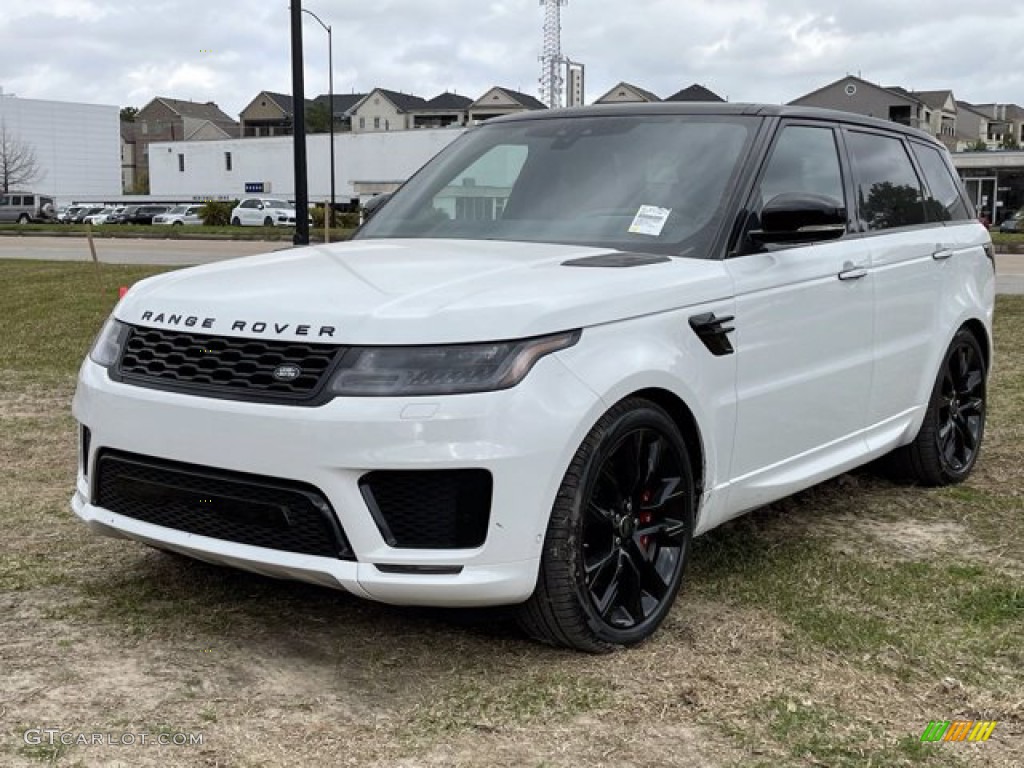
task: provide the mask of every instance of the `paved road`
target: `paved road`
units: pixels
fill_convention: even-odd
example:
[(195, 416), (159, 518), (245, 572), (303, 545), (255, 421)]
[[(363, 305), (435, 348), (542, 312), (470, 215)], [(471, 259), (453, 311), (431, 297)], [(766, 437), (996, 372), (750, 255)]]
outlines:
[[(283, 241), (172, 240), (95, 238), (94, 242), (98, 259), (103, 263), (184, 266), (213, 262), (293, 247), (290, 242)], [(87, 261), (92, 259), (85, 237), (26, 237), (0, 236), (0, 258), (70, 261)]]
[[(146, 264), (180, 266), (205, 263), (289, 248), (292, 244), (285, 242), (193, 240), (107, 239), (94, 239), (99, 260), (106, 263), (129, 264)], [(86, 240), (82, 238), (62, 237), (0, 237), (0, 259), (11, 258), (71, 261), (83, 261), (91, 258)], [(997, 293), (1024, 295), (1024, 254), (997, 254)]]

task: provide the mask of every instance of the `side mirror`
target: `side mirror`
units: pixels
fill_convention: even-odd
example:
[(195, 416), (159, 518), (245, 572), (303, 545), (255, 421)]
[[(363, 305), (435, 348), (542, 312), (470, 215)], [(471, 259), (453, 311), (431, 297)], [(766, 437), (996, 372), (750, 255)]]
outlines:
[(367, 221), (383, 207), (391, 197), (391, 192), (374, 196), (363, 205), (363, 224)]
[(847, 218), (846, 211), (841, 202), (828, 196), (805, 193), (785, 193), (776, 196), (767, 202), (760, 213), (761, 229), (749, 231), (749, 236), (754, 242), (764, 244), (787, 243), (806, 243), (840, 238), (846, 231)]

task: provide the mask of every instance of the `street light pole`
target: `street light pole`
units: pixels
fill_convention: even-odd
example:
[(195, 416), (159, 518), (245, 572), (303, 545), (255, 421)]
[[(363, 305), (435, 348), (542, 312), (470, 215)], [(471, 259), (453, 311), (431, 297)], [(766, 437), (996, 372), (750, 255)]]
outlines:
[(298, 246), (309, 245), (308, 199), (307, 181), (303, 67), (301, 23), (301, 0), (292, 0), (290, 11), (291, 31), (293, 116), (293, 145), (296, 206), (296, 223), (293, 243)]
[(332, 30), (331, 26), (323, 22), (316, 14), (304, 8), (303, 12), (315, 19), (327, 32), (329, 53), (329, 136), (330, 144), (329, 151), (330, 173), (330, 206), (327, 220), (329, 228), (333, 228), (336, 197), (335, 176), (335, 133), (333, 75), (333, 53)]

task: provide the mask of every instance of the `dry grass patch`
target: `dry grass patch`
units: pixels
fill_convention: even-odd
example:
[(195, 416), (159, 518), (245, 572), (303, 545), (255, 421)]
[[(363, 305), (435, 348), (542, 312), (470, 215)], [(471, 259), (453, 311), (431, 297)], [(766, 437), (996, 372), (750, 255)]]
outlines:
[[(1024, 299), (1000, 299), (989, 433), (978, 470), (963, 487), (933, 490), (898, 487), (865, 471), (842, 478), (724, 526), (698, 541), (684, 592), (661, 632), (641, 648), (600, 658), (547, 649), (523, 639), (500, 612), (468, 613), (389, 608), (312, 586), (272, 580), (171, 556), (135, 543), (91, 536), (68, 509), (76, 458), (74, 424), (67, 413), (74, 371), (125, 273), (111, 271), (93, 298), (63, 299), (92, 274), (82, 265), (21, 265), (17, 277), (44, 291), (15, 286), (12, 311), (0, 314), (0, 334), (17, 342), (0, 374), (0, 519), (6, 536), (0, 556), (0, 765), (262, 766), (295, 765), (408, 766), (830, 766), (1024, 766), (1024, 620), (1021, 602), (1024, 378)], [(202, 746), (53, 746), (25, 744), (21, 734), (30, 727), (106, 733), (203, 733)], [(922, 745), (918, 738), (930, 719), (999, 719), (991, 741), (981, 745)], [(56, 347), (26, 348), (43, 316), (59, 318), (67, 335)]]

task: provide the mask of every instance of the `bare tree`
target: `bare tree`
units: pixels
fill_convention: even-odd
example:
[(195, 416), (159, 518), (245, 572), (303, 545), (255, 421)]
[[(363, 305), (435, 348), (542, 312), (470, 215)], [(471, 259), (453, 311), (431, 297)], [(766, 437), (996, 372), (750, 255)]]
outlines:
[(42, 177), (42, 172), (39, 166), (34, 148), (23, 141), (16, 135), (8, 129), (4, 121), (0, 120), (0, 184), (3, 192), (8, 192), (12, 188), (27, 188)]

